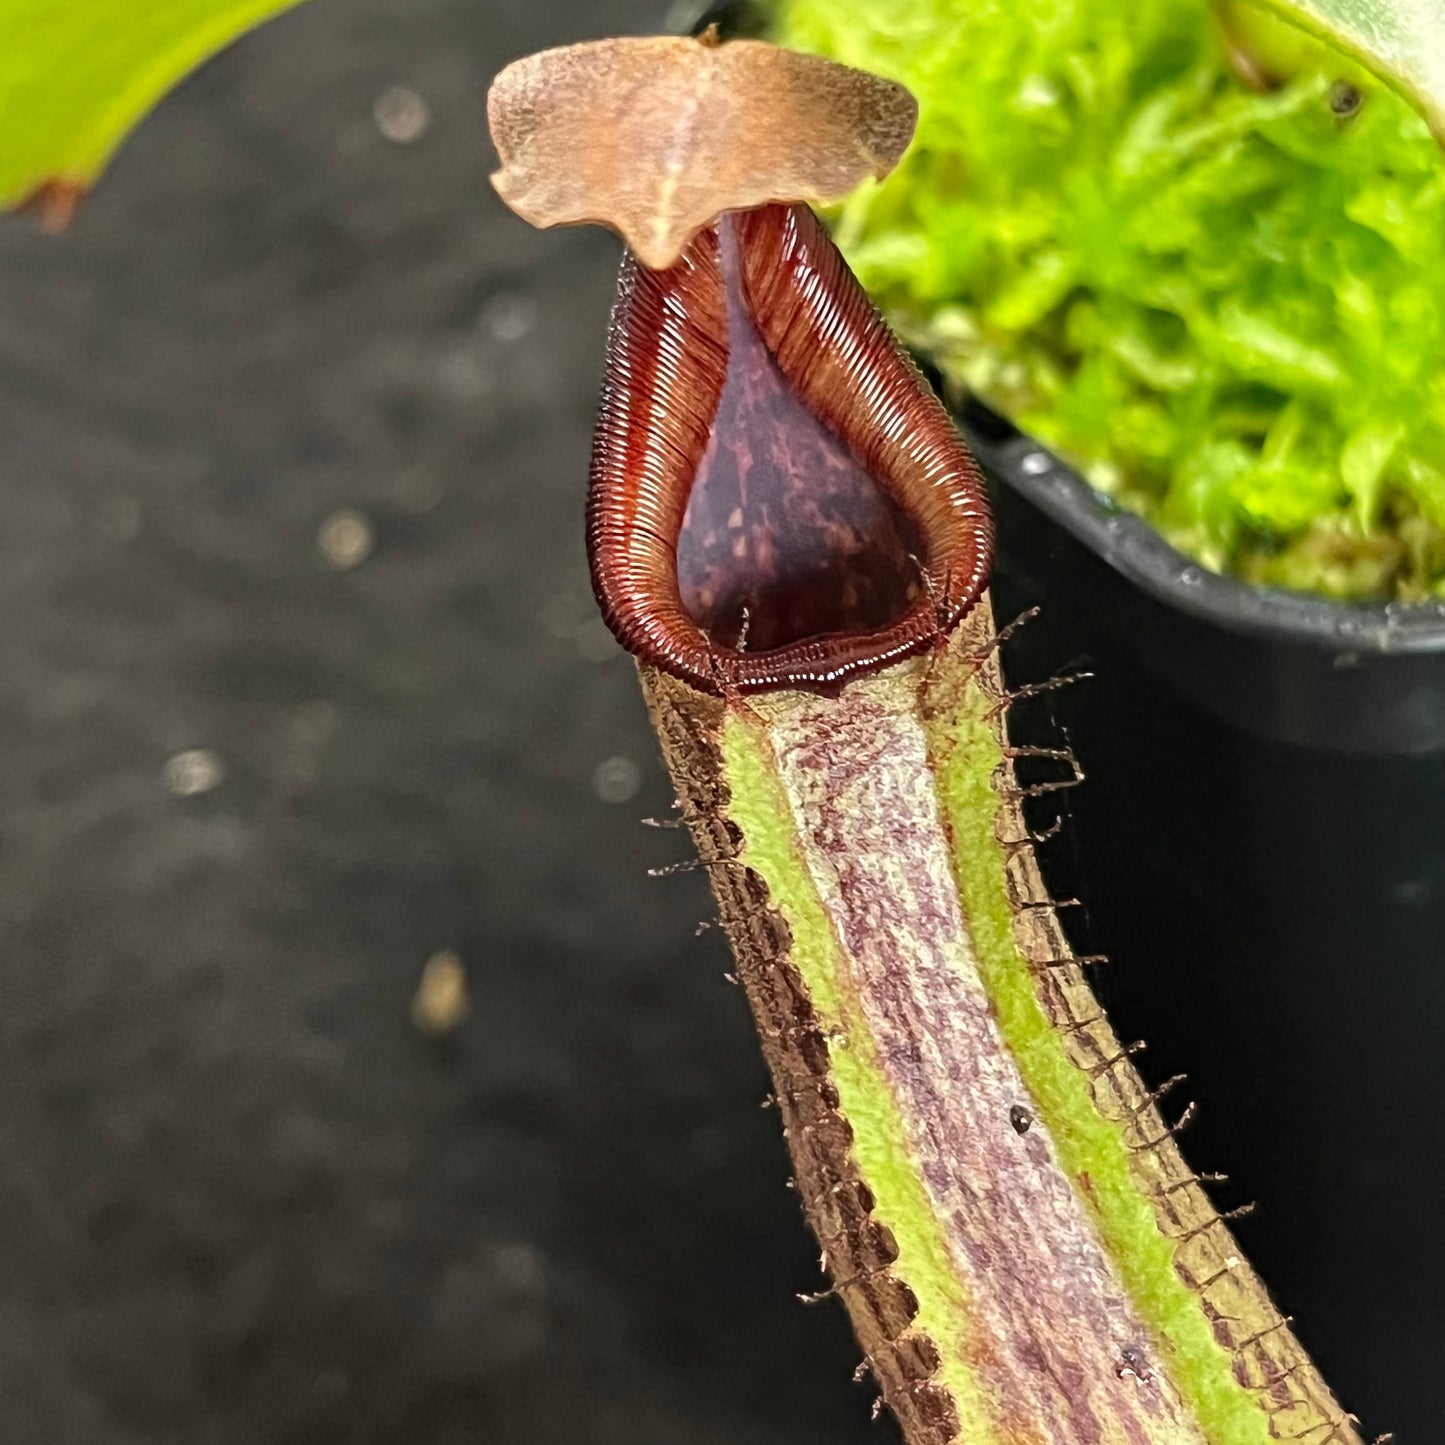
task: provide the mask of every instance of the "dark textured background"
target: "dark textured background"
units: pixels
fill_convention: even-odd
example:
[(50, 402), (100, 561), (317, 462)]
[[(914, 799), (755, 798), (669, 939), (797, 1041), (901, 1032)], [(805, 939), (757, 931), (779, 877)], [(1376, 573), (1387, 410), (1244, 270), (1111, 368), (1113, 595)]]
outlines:
[[(319, 0), (246, 39), (186, 84), (134, 135), (68, 235), (47, 239), (27, 219), (0, 219), (0, 1438), (3, 1442), (486, 1442), (490, 1445), (803, 1445), (889, 1438), (867, 1424), (870, 1395), (846, 1380), (856, 1356), (838, 1308), (800, 1309), (792, 1294), (819, 1285), (813, 1250), (801, 1229), (751, 1027), (716, 938), (691, 936), (708, 907), (697, 875), (650, 880), (645, 868), (683, 856), (682, 839), (638, 825), (669, 801), (630, 665), (594, 618), (582, 550), (580, 505), (617, 244), (599, 232), (533, 233), (492, 197), (482, 103), (491, 74), (522, 52), (576, 38), (656, 28), (657, 6), (640, 0)], [(424, 960), (453, 948), (470, 971), (472, 1016), (450, 1036), (429, 1040), (408, 1017)], [(373, 122), (374, 101), (399, 83), (425, 98), (431, 125), (415, 145), (391, 144)], [(351, 570), (327, 565), (317, 533), (343, 507), (369, 518), (375, 550)], [(212, 791), (177, 797), (166, 785), (166, 761), (194, 747), (213, 750), (226, 774)], [(641, 771), (638, 796), (615, 804), (597, 796), (596, 768), (617, 756)], [(602, 775), (625, 792), (626, 764)]]
[[(698, 874), (650, 880), (645, 869), (686, 855), (682, 839), (638, 825), (669, 802), (630, 668), (594, 615), (582, 555), (580, 505), (617, 243), (597, 232), (535, 233), (505, 213), (488, 188), (482, 96), (502, 63), (549, 43), (657, 28), (652, 0), (317, 0), (237, 45), (179, 90), (132, 139), (68, 235), (52, 240), (21, 218), (0, 225), (0, 1445), (244, 1442), (569, 1445), (886, 1445), (839, 1308), (794, 1302), (820, 1281), (798, 1214), (752, 1031), (716, 935), (692, 936), (709, 909)], [(1126, 843), (1128, 890), (1093, 889), (1083, 942), (1115, 951), (1121, 1026), (1158, 1040), (1153, 1075), (1191, 1068), (1206, 1107), (1191, 1152), (1266, 1205), (1241, 1231), (1332, 1376), (1374, 1424), (1424, 1422), (1402, 1445), (1429, 1445), (1442, 1312), (1406, 1247), (1428, 1224), (1434, 1163), (1410, 1169), (1429, 1048), (1384, 1021), (1370, 1077), (1345, 1074), (1357, 1005), (1342, 987), (1319, 1034), (1284, 1045), (1250, 967), (1272, 947), (1248, 888), (1204, 897), (1190, 877), (1138, 889), (1170, 836), (1244, 860), (1241, 825), (1196, 739), (1147, 734), (1155, 714), (1128, 704), (1155, 757), (1136, 786), (1137, 752), (1110, 762), (1108, 691), (1132, 688), (1123, 658), (1069, 702), (1091, 777), (1062, 860)], [(470, 975), (471, 1016), (441, 1039), (417, 1030), (409, 1010), (426, 958), (456, 951)], [(412, 145), (382, 135), (373, 106), (398, 84), (425, 100), (430, 124)], [(328, 518), (364, 518), (371, 554), (343, 569), (323, 555)], [(178, 794), (166, 764), (193, 748), (210, 750), (224, 773), (206, 792)], [(1271, 833), (1259, 878), (1308, 853), (1311, 838)], [(1248, 796), (1294, 816), (1253, 753)], [(1321, 1173), (1349, 1095), (1361, 1099), (1340, 1163)], [(1355, 1142), (1372, 1118), (1399, 1147), (1387, 1166)], [(1060, 667), (1045, 621), (1023, 678)], [(1202, 966), (1186, 968), (1165, 924), (1208, 944)], [(1308, 946), (1338, 950), (1329, 908)], [(1055, 741), (1062, 714), (1034, 719), (1034, 741)], [(1240, 964), (1225, 986), (1207, 971), (1222, 956)]]

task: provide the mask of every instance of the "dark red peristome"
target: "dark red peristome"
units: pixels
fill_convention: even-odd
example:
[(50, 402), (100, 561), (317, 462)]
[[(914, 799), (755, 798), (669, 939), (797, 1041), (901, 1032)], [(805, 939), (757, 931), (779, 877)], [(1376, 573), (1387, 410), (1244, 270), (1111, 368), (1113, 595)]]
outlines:
[(594, 587), (608, 624), (628, 651), (708, 692), (830, 687), (921, 649), (953, 627), (984, 590), (990, 568), (993, 531), (981, 477), (945, 411), (893, 337), (810, 209), (773, 205), (729, 215), (694, 239), (677, 265), (655, 273), (626, 258), (609, 335), (606, 378), (594, 445), (588, 513), (588, 540)]

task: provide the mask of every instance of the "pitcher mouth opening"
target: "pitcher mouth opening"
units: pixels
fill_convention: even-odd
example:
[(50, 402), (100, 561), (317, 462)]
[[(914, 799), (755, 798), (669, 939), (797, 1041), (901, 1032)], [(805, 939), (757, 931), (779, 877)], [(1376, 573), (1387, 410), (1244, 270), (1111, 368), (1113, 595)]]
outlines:
[(694, 476), (676, 548), (677, 581), (686, 613), (720, 650), (767, 654), (826, 637), (876, 633), (896, 625), (925, 592), (926, 544), (909, 515), (868, 473), (844, 442), (804, 403), (763, 341), (743, 295), (736, 228), (727, 217), (716, 230), (728, 340), (727, 371), (704, 454)]
[(624, 266), (613, 322), (589, 499), (589, 548), (595, 588), (608, 623), (627, 650), (709, 692), (831, 687), (927, 646), (955, 626), (986, 586), (993, 533), (979, 473), (940, 404), (889, 333), (812, 213), (804, 207), (772, 205), (727, 215), (695, 238), (677, 266), (653, 273), (630, 259)]

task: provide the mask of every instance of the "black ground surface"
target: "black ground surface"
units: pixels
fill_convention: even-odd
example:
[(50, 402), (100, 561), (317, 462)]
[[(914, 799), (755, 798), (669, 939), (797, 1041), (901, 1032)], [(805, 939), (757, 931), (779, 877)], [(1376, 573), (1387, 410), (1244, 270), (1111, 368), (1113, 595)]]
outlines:
[[(489, 1445), (826, 1445), (894, 1439), (847, 1377), (856, 1356), (839, 1309), (796, 1304), (820, 1279), (798, 1216), (752, 1030), (717, 938), (691, 936), (708, 907), (699, 876), (650, 880), (645, 868), (684, 856), (682, 839), (638, 825), (670, 801), (630, 668), (596, 620), (585, 577), (580, 507), (617, 245), (600, 232), (535, 233), (502, 210), (487, 184), (484, 87), (503, 62), (550, 43), (657, 28), (657, 6), (628, 0), (315, 0), (209, 64), (136, 133), (67, 236), (51, 240), (25, 219), (0, 219), (0, 1442), (485, 1442)], [(424, 960), (449, 948), (469, 969), (472, 1015), (448, 1037), (428, 1039), (408, 1016)], [(401, 83), (426, 100), (431, 125), (414, 145), (392, 144), (372, 119), (377, 96)], [(369, 520), (375, 548), (358, 566), (328, 566), (317, 543), (324, 522), (347, 507)], [(166, 762), (189, 749), (211, 749), (225, 774), (211, 791), (180, 797), (167, 786)]]

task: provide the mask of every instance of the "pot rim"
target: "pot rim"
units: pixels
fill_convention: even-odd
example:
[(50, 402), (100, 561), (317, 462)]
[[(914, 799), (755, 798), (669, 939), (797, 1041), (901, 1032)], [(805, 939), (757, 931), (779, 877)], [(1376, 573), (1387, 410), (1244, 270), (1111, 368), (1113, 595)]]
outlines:
[(1422, 603), (1344, 603), (1313, 595), (1257, 586), (1213, 571), (1168, 543), (1146, 520), (1093, 487), (1078, 471), (976, 398), (967, 397), (954, 412), (978, 461), (1138, 588), (1167, 605), (1227, 631), (1343, 652), (1390, 654), (1445, 654), (1445, 600)]

